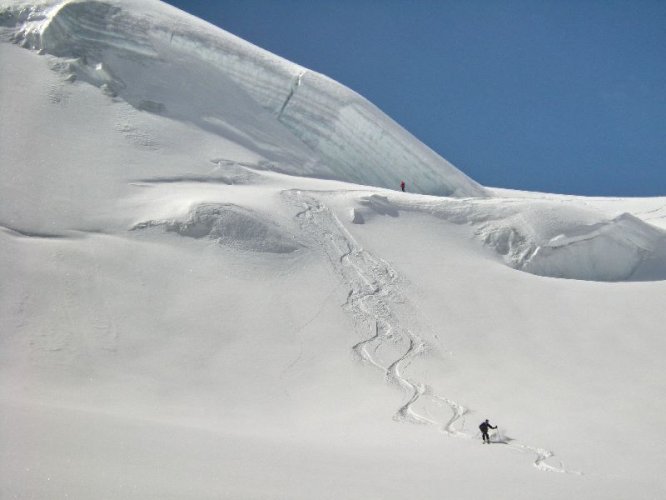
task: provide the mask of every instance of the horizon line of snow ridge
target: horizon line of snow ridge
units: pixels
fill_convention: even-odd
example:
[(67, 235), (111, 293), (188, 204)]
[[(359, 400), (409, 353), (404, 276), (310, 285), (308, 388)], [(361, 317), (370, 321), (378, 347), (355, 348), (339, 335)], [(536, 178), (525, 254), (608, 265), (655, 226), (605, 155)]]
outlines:
[[(27, 2), (15, 0), (0, 13), (0, 25), (14, 29), (13, 40), (23, 46), (59, 57), (76, 59), (78, 66), (103, 64), (115, 95), (121, 98), (144, 93), (143, 100), (151, 101), (150, 89), (141, 87), (141, 81), (124, 75), (123, 60), (140, 61), (147, 69), (161, 61), (194, 61), (208, 66), (221, 82), (229, 80), (314, 152), (322, 166), (318, 176), (395, 189), (405, 179), (410, 191), (428, 194), (461, 197), (488, 197), (485, 188), (467, 176), (413, 136), (361, 95), (330, 78), (286, 60), (160, 1), (140, 2), (133, 0), (78, 0), (62, 2)], [(87, 66), (79, 71), (87, 76), (93, 72)], [(135, 85), (128, 89), (125, 82), (133, 79)], [(102, 82), (83, 78), (90, 83), (101, 86)]]

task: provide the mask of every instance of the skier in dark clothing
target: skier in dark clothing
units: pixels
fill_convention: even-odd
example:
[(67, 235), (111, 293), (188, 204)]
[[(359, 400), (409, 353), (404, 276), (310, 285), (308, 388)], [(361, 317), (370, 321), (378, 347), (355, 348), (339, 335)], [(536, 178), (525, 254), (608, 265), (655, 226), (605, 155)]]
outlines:
[(497, 426), (493, 426), (490, 424), (488, 419), (485, 420), (485, 421), (480, 424), (479, 429), (480, 429), (482, 434), (483, 442), (486, 443), (490, 444), (490, 439), (488, 433), (488, 429), (497, 429)]
[(405, 182), (403, 181), (401, 181), (400, 185), (402, 193), (403, 192), (405, 191)]

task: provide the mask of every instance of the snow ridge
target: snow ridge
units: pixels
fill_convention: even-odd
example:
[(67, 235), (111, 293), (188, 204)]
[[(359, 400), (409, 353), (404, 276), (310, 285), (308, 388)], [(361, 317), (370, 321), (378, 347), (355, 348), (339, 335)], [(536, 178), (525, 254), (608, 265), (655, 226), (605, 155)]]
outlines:
[[(406, 373), (411, 363), (427, 352), (427, 344), (413, 330), (403, 324), (412, 320), (414, 312), (399, 288), (400, 277), (389, 263), (363, 249), (344, 226), (335, 213), (312, 194), (297, 190), (287, 190), (282, 193), (289, 202), (301, 208), (295, 217), (310, 243), (321, 250), (332, 264), (335, 271), (349, 288), (344, 308), (351, 314), (358, 331), (373, 333), (354, 345), (351, 350), (362, 360), (382, 371), (386, 381), (402, 388), (407, 395), (407, 400), (396, 410), (393, 419), (399, 422), (432, 425), (448, 435), (472, 440), (473, 435), (464, 430), (464, 417), (471, 411), (464, 405), (436, 393), (427, 383), (411, 377)], [(545, 462), (555, 454), (545, 449), (511, 442), (511, 438), (500, 438), (500, 442), (518, 450), (536, 454), (533, 464), (538, 470), (579, 474)], [(448, 416), (442, 414), (442, 407), (447, 410)]]

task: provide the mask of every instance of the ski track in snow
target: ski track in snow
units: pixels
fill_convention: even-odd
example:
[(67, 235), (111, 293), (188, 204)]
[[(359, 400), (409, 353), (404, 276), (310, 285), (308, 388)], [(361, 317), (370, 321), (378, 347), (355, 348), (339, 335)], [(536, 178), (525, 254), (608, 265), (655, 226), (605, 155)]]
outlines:
[[(406, 401), (396, 411), (393, 420), (435, 426), (446, 435), (472, 440), (475, 436), (463, 430), (465, 416), (470, 410), (461, 404), (434, 392), (430, 386), (407, 375), (408, 366), (428, 349), (425, 342), (401, 320), (405, 316), (414, 316), (413, 311), (400, 291), (398, 274), (386, 261), (371, 254), (360, 246), (331, 209), (317, 199), (313, 193), (299, 190), (287, 190), (282, 193), (288, 201), (301, 208), (295, 217), (306, 238), (322, 250), (331, 262), (336, 273), (349, 288), (346, 302), (343, 306), (352, 316), (357, 331), (373, 334), (353, 345), (352, 351), (358, 358), (382, 371), (387, 382), (397, 385), (407, 393)], [(543, 471), (577, 474), (582, 473), (566, 470), (562, 464), (555, 466), (545, 462), (554, 456), (553, 452), (540, 448), (512, 442), (508, 437), (499, 442), (519, 451), (536, 455), (533, 466)], [(447, 408), (450, 415), (441, 414), (441, 408)]]

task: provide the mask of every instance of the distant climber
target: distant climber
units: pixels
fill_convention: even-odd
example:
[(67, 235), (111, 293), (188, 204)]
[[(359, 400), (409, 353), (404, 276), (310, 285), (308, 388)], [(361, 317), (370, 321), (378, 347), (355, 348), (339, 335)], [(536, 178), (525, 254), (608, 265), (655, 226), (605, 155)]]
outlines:
[(483, 441), (483, 443), (487, 443), (490, 444), (490, 439), (488, 433), (488, 429), (497, 429), (497, 426), (493, 426), (490, 424), (488, 419), (485, 420), (485, 421), (480, 424), (479, 429), (481, 430)]
[(403, 181), (401, 181), (400, 186), (402, 192), (406, 191), (405, 190), (405, 182)]

